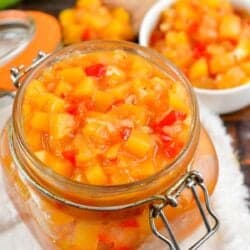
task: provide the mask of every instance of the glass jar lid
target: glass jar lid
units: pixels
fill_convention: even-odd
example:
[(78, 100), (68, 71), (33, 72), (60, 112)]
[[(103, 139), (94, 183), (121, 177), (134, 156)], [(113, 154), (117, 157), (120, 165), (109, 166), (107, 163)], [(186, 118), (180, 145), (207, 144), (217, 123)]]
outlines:
[(0, 12), (0, 73), (1, 77), (0, 84), (0, 89), (9, 90), (13, 89), (9, 73), (11, 68), (20, 65), (28, 65), (36, 55), (38, 51), (42, 50), (48, 53), (50, 53), (59, 47), (61, 42), (61, 33), (60, 26), (56, 18), (43, 12), (31, 11), (8, 10)]
[(12, 16), (8, 16), (2, 19), (0, 14), (0, 66), (5, 64), (18, 54), (25, 49), (32, 39), (34, 35), (35, 27), (33, 20), (29, 17), (25, 15)]

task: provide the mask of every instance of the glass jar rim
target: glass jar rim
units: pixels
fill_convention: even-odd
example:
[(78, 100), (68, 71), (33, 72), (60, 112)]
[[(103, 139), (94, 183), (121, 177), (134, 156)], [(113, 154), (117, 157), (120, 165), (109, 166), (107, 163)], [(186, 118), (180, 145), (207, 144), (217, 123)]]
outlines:
[[(49, 179), (52, 179), (60, 185), (66, 186), (79, 193), (84, 190), (85, 191), (101, 193), (104, 195), (111, 195), (123, 192), (128, 192), (142, 190), (154, 181), (164, 176), (172, 171), (183, 159), (191, 147), (195, 142), (193, 135), (199, 124), (199, 115), (197, 101), (195, 95), (189, 82), (182, 72), (181, 72), (168, 60), (161, 55), (151, 49), (140, 46), (134, 43), (121, 41), (89, 41), (69, 46), (59, 50), (51, 54), (36, 68), (25, 78), (21, 86), (18, 90), (14, 103), (12, 120), (13, 132), (23, 154), (31, 163), (35, 165), (37, 170)], [(60, 58), (64, 58), (72, 53), (80, 52), (80, 54), (108, 50), (118, 49), (133, 53), (156, 65), (163, 71), (168, 71), (178, 79), (185, 88), (190, 98), (191, 104), (191, 127), (189, 131), (189, 135), (188, 142), (177, 156), (174, 161), (153, 175), (138, 181), (119, 185), (102, 186), (79, 183), (58, 175), (35, 157), (26, 144), (22, 127), (22, 119), (21, 119), (23, 97), (25, 92), (25, 88), (29, 83), (32, 78), (43, 66), (48, 67), (48, 63), (52, 64), (56, 61), (60, 60)]]

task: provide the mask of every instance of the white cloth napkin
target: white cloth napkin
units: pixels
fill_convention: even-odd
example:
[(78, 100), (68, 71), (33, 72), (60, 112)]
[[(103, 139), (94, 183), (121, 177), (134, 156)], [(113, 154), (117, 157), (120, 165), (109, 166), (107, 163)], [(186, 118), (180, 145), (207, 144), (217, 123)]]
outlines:
[[(217, 234), (210, 239), (205, 245), (200, 248), (203, 250), (250, 250), (250, 214), (248, 209), (246, 200), (248, 196), (247, 188), (243, 184), (243, 177), (239, 169), (239, 165), (236, 159), (236, 155), (231, 146), (230, 147), (231, 139), (227, 134), (220, 118), (203, 107), (201, 110), (201, 119), (203, 124), (211, 137), (216, 148), (219, 159), (220, 167), (220, 171), (219, 180), (214, 194), (212, 198), (213, 206), (220, 220), (220, 228)], [(6, 194), (3, 185), (0, 170), (0, 249), (7, 250), (42, 250), (30, 232), (21, 220)], [(0, 131), (11, 112), (11, 105), (0, 102)], [(187, 241), (184, 245), (188, 244)]]

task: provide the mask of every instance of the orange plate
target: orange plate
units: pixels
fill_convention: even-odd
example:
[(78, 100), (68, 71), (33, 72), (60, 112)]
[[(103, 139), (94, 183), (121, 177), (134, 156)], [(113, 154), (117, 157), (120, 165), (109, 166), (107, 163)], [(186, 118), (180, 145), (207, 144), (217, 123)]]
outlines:
[(9, 61), (0, 68), (0, 89), (14, 89), (10, 79), (10, 69), (17, 66), (22, 65), (29, 65), (37, 54), (39, 50), (49, 53), (59, 47), (61, 42), (61, 33), (60, 26), (56, 18), (52, 16), (42, 12), (34, 11), (26, 11), (10, 10), (6, 11), (0, 12), (0, 20), (9, 19), (21, 18), (26, 16), (26, 15), (32, 18), (35, 24), (35, 32), (33, 37), (29, 44), (17, 55), (13, 59)]

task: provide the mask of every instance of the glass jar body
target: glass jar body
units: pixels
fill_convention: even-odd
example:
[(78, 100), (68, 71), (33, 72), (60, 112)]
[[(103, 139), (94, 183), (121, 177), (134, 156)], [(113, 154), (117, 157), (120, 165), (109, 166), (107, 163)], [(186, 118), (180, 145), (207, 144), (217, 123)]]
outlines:
[[(36, 189), (23, 175), (13, 161), (10, 151), (10, 145), (8, 133), (9, 129), (7, 125), (1, 136), (1, 159), (6, 189), (25, 223), (27, 224), (38, 240), (44, 249), (87, 249), (91, 250), (114, 249), (148, 249), (150, 246), (164, 249), (165, 245), (157, 238), (152, 233), (149, 223), (149, 204), (142, 205), (132, 208), (119, 211), (89, 211), (64, 204), (50, 198)], [(166, 207), (165, 212), (177, 237), (180, 241), (191, 235), (201, 222), (201, 218), (199, 212), (194, 203), (193, 197), (189, 191), (184, 192), (179, 199), (179, 204), (178, 208)], [(210, 140), (205, 131), (202, 128), (200, 135), (195, 155), (190, 155), (190, 161), (193, 161), (192, 168), (196, 169), (202, 174), (210, 195), (213, 191), (217, 180), (218, 172), (217, 158)], [(188, 170), (189, 166), (177, 171), (179, 177)], [(159, 222), (157, 226), (162, 229), (163, 225)]]
[[(122, 250), (149, 249), (154, 248), (159, 249), (165, 249), (166, 245), (153, 235), (149, 222), (151, 203), (159, 204), (159, 197), (165, 197), (165, 193), (189, 171), (194, 169), (201, 173), (209, 193), (213, 191), (217, 180), (218, 170), (218, 163), (212, 143), (204, 130), (200, 128), (199, 116), (195, 97), (187, 81), (179, 71), (157, 54), (147, 49), (129, 43), (96, 41), (82, 44), (66, 48), (45, 59), (38, 67), (29, 74), (18, 91), (15, 100), (12, 118), (3, 131), (0, 141), (0, 158), (6, 185), (6, 189), (24, 220), (34, 233), (44, 249), (85, 250)], [(127, 51), (139, 55), (166, 73), (172, 79), (179, 82), (185, 87), (189, 101), (192, 119), (188, 142), (173, 162), (157, 173), (141, 181), (115, 186), (103, 186), (87, 185), (71, 181), (56, 174), (49, 168), (40, 163), (26, 145), (22, 125), (22, 103), (25, 89), (31, 80), (38, 78), (42, 71), (57, 61), (75, 52), (86, 53), (117, 49)], [(202, 220), (190, 190), (186, 189), (179, 194), (177, 207), (166, 206), (164, 210), (178, 241), (188, 237), (197, 227)], [(157, 228), (164, 231), (162, 222), (156, 219)], [(202, 192), (198, 193), (200, 200), (204, 200)], [(141, 204), (144, 199), (148, 201)]]

